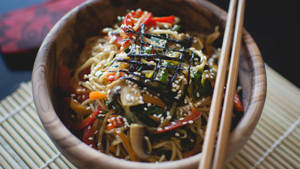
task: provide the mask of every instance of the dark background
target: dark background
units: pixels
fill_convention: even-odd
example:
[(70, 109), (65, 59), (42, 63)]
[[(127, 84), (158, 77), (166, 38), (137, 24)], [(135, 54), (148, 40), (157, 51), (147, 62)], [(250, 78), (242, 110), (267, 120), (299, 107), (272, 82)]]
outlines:
[[(299, 51), (300, 47), (299, 39), (299, 24), (300, 18), (298, 14), (299, 10), (297, 5), (297, 1), (276, 1), (248, 0), (246, 4), (245, 26), (257, 43), (261, 51), (263, 58), (267, 65), (273, 68), (287, 79), (299, 87), (300, 86), (299, 69), (300, 66), (298, 57), (300, 57)], [(6, 63), (1, 54), (0, 55), (0, 100), (14, 91), (18, 87), (20, 82), (31, 80), (31, 70), (32, 60), (28, 58), (28, 63), (22, 59), (21, 59), (24, 65), (28, 69), (13, 69)], [(25, 7), (47, 1), (45, 0), (0, 0), (0, 14)], [(211, 0), (211, 1), (227, 10), (229, 1), (221, 0)]]

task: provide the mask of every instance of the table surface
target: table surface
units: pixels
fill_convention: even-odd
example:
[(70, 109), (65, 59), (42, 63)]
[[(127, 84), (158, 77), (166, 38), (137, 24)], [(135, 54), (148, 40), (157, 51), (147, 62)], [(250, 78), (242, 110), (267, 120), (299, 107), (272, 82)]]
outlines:
[[(298, 47), (298, 43), (294, 43), (295, 39), (299, 39), (299, 24), (297, 16), (296, 3), (297, 1), (286, 3), (282, 3), (282, 1), (276, 1), (271, 3), (267, 1), (251, 0), (253, 1), (247, 1), (245, 20), (245, 27), (255, 39), (262, 53), (263, 58), (267, 64), (278, 72), (290, 81), (297, 85), (299, 88), (300, 84), (300, 79), (297, 73), (299, 72), (297, 58), (298, 54), (294, 52)], [(1, 54), (0, 55), (0, 99), (2, 99), (16, 89), (21, 81), (27, 81), (31, 79), (31, 69), (19, 70), (10, 69), (7, 65)], [(9, 11), (26, 7), (46, 1), (47, 0), (0, 0), (0, 14), (2, 14)], [(228, 1), (210, 0), (225, 9), (227, 9)], [(29, 65), (33, 63), (25, 63)]]

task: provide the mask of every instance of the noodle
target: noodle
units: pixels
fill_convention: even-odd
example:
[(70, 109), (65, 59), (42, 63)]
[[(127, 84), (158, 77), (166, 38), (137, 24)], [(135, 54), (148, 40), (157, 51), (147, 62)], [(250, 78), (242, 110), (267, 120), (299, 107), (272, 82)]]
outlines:
[(73, 115), (71, 117), (75, 124), (74, 130), (85, 131), (84, 128), (93, 126), (97, 130), (89, 135), (95, 143), (94, 147), (98, 150), (116, 157), (137, 161), (153, 162), (157, 161), (178, 160), (185, 157), (185, 153), (192, 155), (201, 151), (198, 144), (202, 144), (216, 76), (217, 62), (220, 51), (213, 46), (213, 42), (220, 36), (217, 27), (211, 35), (195, 33), (184, 33), (179, 30), (179, 19), (173, 16), (159, 17), (153, 17), (149, 11), (135, 10), (120, 19), (122, 23), (117, 24), (112, 28), (102, 29), (105, 35), (92, 37), (87, 40), (79, 58), (71, 80), (71, 91), (67, 97), (71, 99), (70, 106)]

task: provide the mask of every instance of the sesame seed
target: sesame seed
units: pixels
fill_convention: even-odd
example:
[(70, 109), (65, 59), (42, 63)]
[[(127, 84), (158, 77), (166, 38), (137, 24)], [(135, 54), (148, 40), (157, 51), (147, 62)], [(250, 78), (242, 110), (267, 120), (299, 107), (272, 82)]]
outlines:
[(175, 136), (179, 137), (181, 135), (177, 132), (175, 132)]
[(132, 101), (135, 99), (134, 96), (131, 96), (130, 99)]

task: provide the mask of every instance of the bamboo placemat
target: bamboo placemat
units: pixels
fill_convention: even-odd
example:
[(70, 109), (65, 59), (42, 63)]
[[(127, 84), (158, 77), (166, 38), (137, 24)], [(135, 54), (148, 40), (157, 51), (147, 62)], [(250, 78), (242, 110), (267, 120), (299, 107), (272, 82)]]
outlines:
[[(263, 113), (257, 127), (247, 143), (241, 151), (227, 164), (226, 168), (232, 169), (269, 168), (275, 168), (300, 169), (300, 90), (269, 67), (267, 67), (267, 97)], [(75, 168), (56, 148), (47, 135), (37, 115), (33, 102), (31, 90), (31, 82), (21, 84), (19, 89), (0, 102), (0, 168), (10, 169), (11, 168), (54, 168)]]

